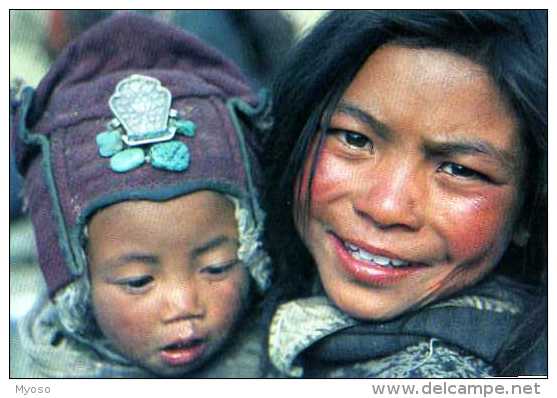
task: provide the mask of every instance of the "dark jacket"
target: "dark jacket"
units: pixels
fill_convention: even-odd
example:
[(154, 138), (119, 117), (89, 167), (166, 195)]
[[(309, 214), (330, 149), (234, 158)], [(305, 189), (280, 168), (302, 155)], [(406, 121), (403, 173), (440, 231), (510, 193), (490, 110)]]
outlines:
[[(491, 277), (476, 286), (465, 290), (452, 297), (438, 301), (389, 321), (377, 322), (364, 322), (351, 318), (338, 309), (324, 295), (293, 301), (280, 306), (273, 318), (270, 334), (270, 359), (275, 368), (275, 375), (291, 377), (425, 378), (440, 377), (486, 377), (496, 375), (495, 358), (512, 331), (531, 308), (535, 298), (528, 286), (516, 283), (504, 277)], [(531, 363), (523, 370), (524, 374), (539, 374), (547, 357), (543, 349), (532, 354)]]

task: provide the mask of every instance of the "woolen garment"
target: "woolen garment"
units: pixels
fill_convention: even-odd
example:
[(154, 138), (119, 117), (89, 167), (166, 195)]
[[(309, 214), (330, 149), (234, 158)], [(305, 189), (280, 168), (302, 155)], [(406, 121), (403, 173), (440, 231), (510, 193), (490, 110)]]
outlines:
[[(494, 376), (497, 371), (494, 366), (494, 359), (506, 339), (535, 301), (530, 287), (499, 276), (492, 276), (477, 285), (449, 298), (438, 301), (389, 321), (377, 322), (355, 320), (341, 311), (324, 295), (291, 301), (280, 306), (273, 318), (269, 338), (269, 356), (274, 367), (273, 374), (287, 377), (398, 378), (473, 378)], [(524, 369), (527, 375), (534, 370)]]

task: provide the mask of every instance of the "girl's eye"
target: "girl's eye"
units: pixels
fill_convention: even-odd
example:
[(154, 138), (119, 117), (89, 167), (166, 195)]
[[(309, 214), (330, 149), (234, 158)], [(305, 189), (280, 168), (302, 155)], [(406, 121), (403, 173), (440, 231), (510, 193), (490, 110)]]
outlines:
[(450, 162), (445, 162), (440, 166), (440, 170), (450, 175), (457, 177), (469, 179), (473, 179), (488, 180), (487, 176), (474, 170), (459, 164)]
[(151, 276), (141, 276), (143, 277), (132, 278), (121, 280), (116, 283), (120, 285), (126, 289), (132, 292), (140, 292), (145, 290), (148, 286), (155, 279)]
[(238, 263), (237, 259), (224, 263), (215, 265), (211, 265), (203, 268), (201, 272), (209, 275), (210, 276), (214, 276), (216, 277), (223, 276), (228, 272), (234, 268)]
[(345, 143), (353, 147), (360, 148), (364, 148), (372, 145), (371, 141), (364, 135), (354, 132), (344, 131), (340, 133), (342, 138)]
[(346, 145), (352, 148), (357, 149), (362, 149), (373, 150), (373, 142), (366, 135), (350, 131), (339, 129), (330, 129), (329, 134), (335, 135)]

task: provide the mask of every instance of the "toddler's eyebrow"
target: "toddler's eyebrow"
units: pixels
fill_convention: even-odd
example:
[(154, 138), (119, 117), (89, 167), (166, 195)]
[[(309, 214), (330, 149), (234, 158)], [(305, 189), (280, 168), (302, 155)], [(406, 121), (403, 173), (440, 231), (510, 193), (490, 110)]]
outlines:
[(214, 238), (213, 238), (192, 250), (191, 256), (194, 258), (199, 256), (214, 249), (224, 245), (229, 244), (237, 243), (237, 241), (225, 235), (220, 235)]
[(153, 255), (136, 252), (130, 252), (132, 253), (127, 253), (114, 259), (108, 260), (105, 264), (106, 267), (112, 268), (116, 268), (132, 262), (143, 263), (147, 265), (154, 266), (158, 265), (158, 261), (157, 257)]

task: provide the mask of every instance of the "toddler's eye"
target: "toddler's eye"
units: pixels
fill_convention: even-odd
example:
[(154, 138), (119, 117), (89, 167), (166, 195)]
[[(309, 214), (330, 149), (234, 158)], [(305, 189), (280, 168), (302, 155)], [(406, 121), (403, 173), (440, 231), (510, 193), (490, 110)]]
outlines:
[(132, 292), (141, 292), (145, 290), (154, 279), (152, 276), (140, 276), (142, 277), (130, 278), (118, 281), (117, 283), (126, 289)]
[(238, 263), (239, 261), (236, 259), (233, 260), (225, 263), (207, 266), (202, 269), (201, 272), (210, 275), (208, 276), (213, 276), (217, 277), (225, 275), (228, 271), (232, 270)]
[(440, 166), (440, 170), (450, 175), (457, 177), (469, 179), (473, 179), (488, 180), (488, 177), (483, 174), (478, 172), (474, 170), (459, 164), (450, 162), (445, 162)]

